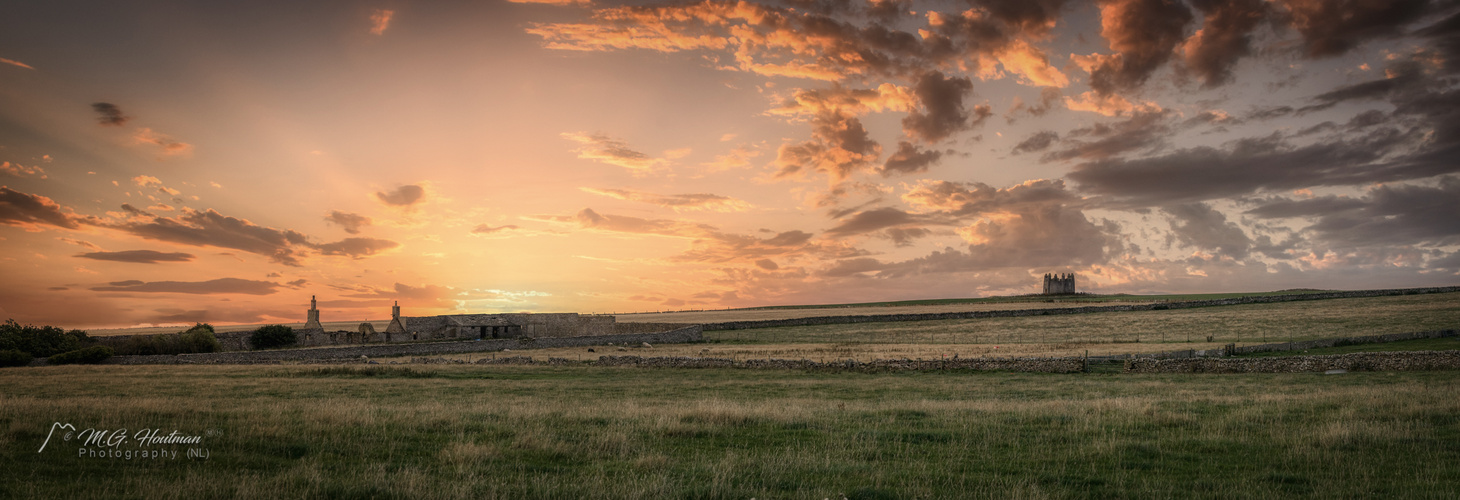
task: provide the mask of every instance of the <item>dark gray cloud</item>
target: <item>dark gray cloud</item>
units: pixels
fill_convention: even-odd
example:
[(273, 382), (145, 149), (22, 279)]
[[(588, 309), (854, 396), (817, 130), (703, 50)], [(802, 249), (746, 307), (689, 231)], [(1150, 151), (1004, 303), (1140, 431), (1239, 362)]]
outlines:
[(1321, 214), (1313, 225), (1305, 229), (1324, 242), (1345, 247), (1411, 245), (1446, 246), (1460, 244), (1460, 218), (1456, 203), (1460, 198), (1460, 178), (1448, 176), (1440, 178), (1438, 185), (1386, 184), (1370, 189), (1359, 206)]
[(993, 19), (1000, 21), (1012, 31), (1016, 33), (1031, 34), (1039, 34), (1047, 32), (1059, 18), (1066, 0), (972, 0), (968, 3), (986, 10)]
[(1268, 14), (1268, 8), (1264, 0), (1191, 0), (1192, 5), (1204, 15), (1203, 26), (1184, 43), (1185, 67), (1197, 76), (1207, 88), (1219, 86), (1232, 81), (1232, 68), (1239, 59), (1251, 54), (1251, 33)]
[(76, 229), (80, 227), (75, 217), (62, 211), (62, 207), (57, 203), (44, 196), (24, 193), (13, 190), (7, 187), (0, 187), (0, 224), (32, 228), (37, 226), (46, 225), (70, 229)]
[(1077, 206), (1081, 201), (1080, 197), (1066, 189), (1064, 180), (1031, 180), (1008, 188), (995, 188), (983, 183), (964, 183), (944, 181), (926, 182), (915, 187), (903, 196), (903, 200), (916, 207), (922, 212), (953, 218), (967, 218), (981, 216), (988, 213), (1025, 212), (1035, 211), (1050, 206)]
[(959, 77), (948, 77), (941, 72), (931, 71), (922, 75), (915, 84), (914, 89), (923, 109), (910, 112), (902, 121), (904, 130), (909, 136), (920, 139), (930, 144), (944, 140), (954, 134), (980, 125), (993, 113), (988, 105), (976, 106), (971, 110), (965, 108), (964, 99), (972, 90), (973, 86), (970, 79)]
[(1040, 96), (1038, 104), (1028, 104), (1019, 96), (1014, 96), (1014, 102), (1004, 116), (1009, 123), (1013, 123), (1016, 119), (1018, 114), (1022, 112), (1037, 117), (1042, 116), (1055, 107), (1062, 95), (1060, 89), (1056, 87), (1043, 87), (1040, 91)]
[(1091, 71), (1089, 83), (1092, 89), (1102, 95), (1122, 93), (1139, 88), (1156, 70), (1170, 59), (1175, 49), (1184, 39), (1185, 26), (1194, 19), (1190, 10), (1183, 2), (1167, 0), (1109, 0), (1102, 3), (1102, 34), (1115, 54), (1101, 58)]
[(1436, 23), (1416, 31), (1416, 35), (1428, 41), (1443, 57), (1446, 70), (1452, 72), (1460, 72), (1460, 12), (1457, 12)]
[(393, 190), (386, 192), (376, 192), (375, 197), (381, 202), (389, 206), (398, 207), (406, 207), (414, 205), (424, 201), (425, 195), (425, 190), (421, 185), (402, 185)]
[(1018, 154), (1042, 151), (1047, 149), (1056, 143), (1059, 139), (1059, 134), (1053, 131), (1038, 131), (1019, 143), (1012, 150), (1013, 154)]
[(894, 227), (886, 230), (884, 233), (897, 247), (907, 247), (912, 245), (915, 240), (933, 234), (930, 229), (918, 227)]
[(912, 214), (896, 208), (886, 207), (856, 213), (840, 223), (826, 231), (827, 236), (842, 237), (868, 233), (896, 227), (915, 226), (930, 224), (948, 224), (947, 220), (939, 220), (924, 215)]
[(1282, 0), (1290, 25), (1301, 34), (1309, 57), (1329, 57), (1343, 54), (1367, 40), (1394, 37), (1402, 34), (1406, 26), (1420, 19), (1429, 9), (1429, 0)]
[(99, 124), (106, 126), (120, 126), (125, 124), (130, 118), (124, 115), (118, 106), (105, 102), (98, 102), (91, 105), (93, 109), (98, 115)]
[(1130, 152), (1155, 149), (1164, 145), (1172, 130), (1168, 118), (1170, 111), (1139, 111), (1124, 120), (1108, 123), (1101, 123), (1088, 127), (1079, 128), (1068, 132), (1059, 149), (1051, 151), (1042, 156), (1041, 161), (1052, 161), (1076, 159), (1104, 159)]
[(223, 278), (198, 282), (163, 281), (147, 282), (136, 280), (112, 282), (104, 286), (91, 287), (92, 291), (119, 292), (166, 293), (201, 294), (232, 294), (267, 295), (275, 293), (280, 285), (270, 282), (231, 278)]
[(1229, 115), (1224, 112), (1216, 110), (1208, 110), (1199, 113), (1181, 122), (1181, 126), (1188, 128), (1204, 125), (1210, 125), (1218, 127), (1241, 124), (1243, 120)]
[(843, 260), (821, 272), (824, 276), (874, 275), (879, 278), (895, 278), (920, 275), (945, 275), (950, 273), (985, 272), (1007, 269), (1018, 270), (1064, 268), (1104, 263), (1123, 249), (1120, 242), (1120, 226), (1108, 221), (1097, 224), (1089, 220), (1078, 210), (1056, 205), (1050, 205), (1018, 213), (1016, 217), (1000, 220), (984, 220), (961, 230), (973, 242), (966, 251), (952, 248), (935, 251), (926, 256), (899, 262), (884, 262), (868, 257)]
[(314, 246), (322, 255), (339, 256), (346, 256), (356, 259), (367, 257), (389, 250), (397, 248), (401, 245), (396, 242), (382, 239), (361, 237), (352, 237), (335, 242), (316, 245)]
[(1351, 118), (1346, 125), (1320, 124), (1300, 132), (1305, 135), (1328, 131), (1341, 132), (1302, 146), (1289, 143), (1281, 133), (1235, 141), (1219, 147), (1195, 147), (1139, 159), (1105, 159), (1079, 164), (1067, 177), (1078, 183), (1084, 192), (1109, 197), (1107, 201), (1126, 206), (1160, 206), (1286, 190), (1327, 186), (1351, 186), (1421, 179), (1460, 172), (1460, 164), (1453, 160), (1460, 156), (1460, 93), (1445, 77), (1424, 72), (1420, 62), (1401, 58), (1390, 64), (1388, 78), (1341, 86), (1313, 97), (1309, 110), (1324, 109), (1350, 102), (1387, 102), (1396, 108), (1390, 113), (1366, 110)]
[(373, 222), (371, 218), (357, 214), (332, 210), (326, 215), (325, 220), (340, 227), (349, 234), (360, 234), (361, 228), (372, 225)]
[(105, 261), (152, 264), (164, 262), (186, 262), (191, 261), (196, 257), (192, 254), (177, 252), (161, 252), (150, 250), (131, 250), (111, 252), (101, 251), (78, 254), (74, 257)]
[(1246, 115), (1246, 119), (1253, 120), (1268, 120), (1291, 115), (1297, 110), (1290, 106), (1284, 105), (1254, 109)]
[(935, 150), (922, 150), (915, 144), (905, 141), (899, 141), (898, 148), (896, 152), (889, 156), (881, 171), (884, 176), (889, 176), (896, 172), (906, 174), (926, 171), (931, 165), (935, 164), (942, 158), (943, 152)]
[(99, 223), (98, 225), (114, 229), (147, 239), (197, 246), (209, 246), (234, 249), (268, 257), (275, 262), (298, 267), (304, 249), (311, 245), (304, 234), (291, 230), (283, 230), (257, 225), (249, 221), (221, 214), (211, 209), (204, 211), (185, 209), (177, 218), (158, 217), (142, 220), (132, 220), (115, 223)]
[(1315, 216), (1330, 213), (1355, 209), (1362, 207), (1365, 203), (1360, 199), (1330, 195), (1326, 196), (1306, 199), (1270, 198), (1256, 201), (1261, 204), (1243, 213), (1261, 218), (1287, 218)]
[(1240, 260), (1247, 258), (1254, 244), (1253, 240), (1236, 224), (1227, 220), (1225, 215), (1202, 202), (1164, 207), (1162, 211), (1168, 215), (1171, 225), (1171, 234), (1183, 245), (1211, 252), (1217, 255)]

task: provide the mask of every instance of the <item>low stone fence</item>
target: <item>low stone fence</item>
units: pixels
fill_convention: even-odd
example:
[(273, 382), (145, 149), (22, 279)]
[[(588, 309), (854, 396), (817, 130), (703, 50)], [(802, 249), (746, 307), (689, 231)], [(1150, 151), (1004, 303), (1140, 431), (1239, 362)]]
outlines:
[(912, 314), (896, 314), (841, 316), (824, 316), (786, 319), (709, 323), (702, 325), (705, 331), (734, 330), (814, 325), (946, 320), (1100, 313), (1106, 312), (1146, 311), (1281, 302), (1441, 293), (1460, 292), (1460, 287), (1432, 287), (1424, 288), (1373, 290), (1263, 296), (1251, 296), (1221, 299), (1189, 301), (1164, 302), (1149, 304), (1131, 304), (1061, 308), (1045, 308), (1010, 310)]
[(1156, 359), (1144, 358), (1126, 360), (1125, 371), (1129, 373), (1270, 373), (1321, 372), (1331, 370), (1364, 371), (1415, 371), (1460, 369), (1460, 351), (1418, 351), (1357, 353), (1329, 355), (1253, 358)]
[(624, 366), (654, 368), (728, 368), (849, 372), (881, 372), (959, 370), (1031, 372), (1058, 373), (1074, 373), (1083, 371), (1085, 361), (1081, 358), (971, 358), (938, 360), (882, 359), (865, 362), (850, 360), (820, 362), (808, 360), (772, 359), (753, 359), (738, 362), (727, 358), (612, 356), (601, 356), (597, 361), (589, 363), (598, 366)]
[(1460, 336), (1460, 331), (1450, 329), (1415, 332), (1320, 339), (1304, 341), (1252, 345), (1240, 347), (1230, 344), (1223, 348), (1202, 350), (1185, 350), (1109, 356), (1090, 356), (1090, 361), (1095, 363), (1120, 361), (1144, 358), (1167, 359), (1221, 357), (1269, 352), (1301, 351), (1310, 349), (1381, 343)]
[(502, 339), (447, 342), (397, 344), (380, 344), (337, 347), (171, 355), (143, 356), (115, 356), (104, 362), (110, 364), (188, 364), (192, 363), (243, 364), (277, 363), (283, 361), (312, 361), (336, 359), (352, 359), (361, 357), (424, 356), (493, 351), (588, 346), (615, 344), (660, 344), (697, 342), (703, 339), (698, 325), (653, 333), (527, 339)]

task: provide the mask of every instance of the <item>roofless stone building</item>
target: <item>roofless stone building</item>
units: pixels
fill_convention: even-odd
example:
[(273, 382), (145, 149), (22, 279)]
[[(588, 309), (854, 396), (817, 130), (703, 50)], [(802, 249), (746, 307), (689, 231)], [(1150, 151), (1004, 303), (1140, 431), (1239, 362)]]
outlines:
[(316, 299), (312, 296), (306, 324), (298, 333), (301, 345), (319, 345), (426, 340), (463, 340), (486, 339), (590, 336), (664, 331), (664, 325), (644, 323), (619, 324), (613, 315), (582, 315), (575, 313), (532, 313), (464, 314), (416, 317), (402, 316), (398, 301), (392, 306), (390, 323), (382, 333), (368, 323), (362, 323), (358, 332), (343, 331), (327, 332), (320, 322)]
[(1076, 294), (1076, 281), (1074, 273), (1048, 274), (1044, 275), (1042, 295), (1051, 295), (1072, 294)]

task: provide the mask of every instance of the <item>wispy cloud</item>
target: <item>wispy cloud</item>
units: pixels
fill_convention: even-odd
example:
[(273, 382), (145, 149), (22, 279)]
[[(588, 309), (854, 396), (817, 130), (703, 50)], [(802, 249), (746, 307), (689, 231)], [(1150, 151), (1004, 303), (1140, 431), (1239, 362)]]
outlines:
[(33, 70), (36, 69), (29, 65), (22, 62), (10, 59), (4, 58), (0, 58), (0, 63), (7, 64), (27, 69)]
[(96, 260), (119, 262), (153, 264), (164, 262), (190, 262), (196, 257), (191, 254), (179, 252), (161, 252), (150, 250), (129, 250), (112, 252), (102, 251), (78, 254), (74, 257)]
[(562, 133), (561, 136), (580, 145), (576, 150), (581, 158), (622, 167), (637, 175), (646, 175), (663, 169), (668, 166), (669, 160), (665, 158), (656, 158), (631, 148), (626, 142), (601, 134), (591, 134), (584, 132)]
[(384, 9), (378, 9), (370, 16), (371, 24), (370, 33), (374, 35), (382, 35), (388, 29), (396, 11)]
[(582, 187), (582, 191), (622, 200), (644, 203), (672, 209), (678, 211), (744, 212), (750, 209), (751, 205), (745, 201), (734, 198), (712, 194), (681, 194), (663, 195), (623, 189), (606, 189)]

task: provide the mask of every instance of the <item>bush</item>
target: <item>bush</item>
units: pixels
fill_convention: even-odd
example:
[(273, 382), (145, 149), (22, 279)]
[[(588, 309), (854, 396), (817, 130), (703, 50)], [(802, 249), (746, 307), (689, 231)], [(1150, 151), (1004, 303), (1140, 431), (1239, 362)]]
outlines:
[(0, 350), (16, 350), (25, 352), (35, 357), (48, 357), (55, 354), (71, 351), (93, 344), (95, 340), (90, 338), (86, 332), (78, 330), (65, 331), (60, 328), (51, 326), (38, 327), (31, 325), (21, 326), (12, 319), (8, 319), (0, 328)]
[(13, 349), (0, 350), (0, 367), (27, 366), (34, 358), (28, 353)]
[(117, 350), (119, 354), (128, 355), (173, 355), (177, 354), (217, 352), (222, 350), (221, 344), (217, 339), (211, 325), (199, 323), (185, 331), (175, 334), (161, 334), (149, 336), (133, 336)]
[(94, 346), (54, 355), (49, 357), (49, 362), (56, 365), (69, 364), (97, 364), (112, 356), (115, 352), (112, 348), (104, 346)]
[(204, 323), (198, 323), (193, 327), (179, 334), (179, 340), (182, 345), (184, 352), (193, 353), (198, 353), (217, 352), (222, 350), (221, 344), (216, 337), (214, 329), (211, 325)]
[(264, 349), (282, 347), (292, 345), (297, 342), (297, 336), (291, 327), (280, 325), (270, 325), (259, 328), (250, 337), (250, 342), (254, 349)]

